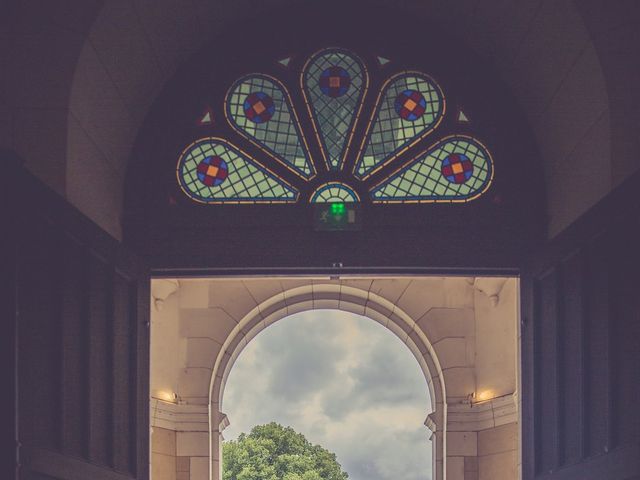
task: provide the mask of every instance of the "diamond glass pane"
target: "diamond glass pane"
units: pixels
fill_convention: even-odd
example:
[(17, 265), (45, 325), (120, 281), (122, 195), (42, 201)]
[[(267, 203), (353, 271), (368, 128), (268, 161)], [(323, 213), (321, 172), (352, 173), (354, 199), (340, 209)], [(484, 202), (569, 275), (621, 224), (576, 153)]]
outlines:
[(359, 202), (359, 198), (353, 189), (343, 184), (332, 182), (324, 185), (317, 189), (312, 196), (311, 203), (322, 203), (343, 202), (352, 203)]
[(204, 139), (194, 143), (185, 150), (180, 158), (177, 169), (178, 180), (184, 192), (195, 201), (206, 203), (281, 203), (296, 202), (299, 193), (292, 187), (241, 152), (229, 144), (216, 139)]
[[(303, 91), (319, 137), (325, 159), (329, 168), (337, 170), (341, 168), (347, 148), (352, 137), (354, 124), (360, 110), (362, 99), (366, 91), (368, 82), (365, 69), (361, 61), (352, 54), (341, 50), (330, 50), (321, 52), (312, 58), (305, 66), (302, 77)], [(328, 84), (334, 85), (335, 91), (327, 88)]]
[(417, 74), (402, 74), (389, 82), (382, 92), (359, 159), (354, 170), (355, 177), (362, 179), (367, 177), (397, 156), (403, 150), (425, 136), (437, 126), (444, 113), (444, 98), (442, 92), (435, 82), (426, 76)]
[(298, 123), (285, 90), (274, 79), (261, 75), (251, 75), (240, 80), (231, 89), (226, 101), (227, 115), (231, 124), (241, 133), (256, 143), (271, 154), (294, 172), (307, 179), (313, 177), (315, 173), (299, 128)]
[(444, 202), (467, 201), (474, 199), (485, 191), (491, 183), (493, 172), (491, 156), (485, 147), (473, 138), (460, 136), (446, 138), (437, 144), (424, 154), (372, 189), (371, 194), (374, 203)]

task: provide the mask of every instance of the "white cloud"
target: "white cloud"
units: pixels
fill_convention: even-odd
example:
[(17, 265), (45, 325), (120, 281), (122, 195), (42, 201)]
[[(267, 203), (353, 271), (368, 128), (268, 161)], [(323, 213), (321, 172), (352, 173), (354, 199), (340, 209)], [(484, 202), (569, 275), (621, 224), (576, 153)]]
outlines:
[(396, 336), (380, 324), (361, 316), (344, 312), (316, 310), (297, 314), (282, 320), (260, 333), (243, 351), (231, 371), (223, 399), (223, 410), (229, 417), (231, 425), (224, 433), (225, 438), (232, 439), (256, 425), (274, 421), (291, 426), (311, 440), (334, 452), (352, 480), (427, 480), (431, 478), (431, 449), (428, 430), (422, 423), (431, 410), (427, 385), (420, 367), (410, 351)]

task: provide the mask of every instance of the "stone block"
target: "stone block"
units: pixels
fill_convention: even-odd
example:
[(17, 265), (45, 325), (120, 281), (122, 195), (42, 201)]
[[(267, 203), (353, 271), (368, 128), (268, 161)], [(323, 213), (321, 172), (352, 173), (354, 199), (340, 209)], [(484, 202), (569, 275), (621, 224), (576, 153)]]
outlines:
[(178, 456), (192, 457), (197, 456), (209, 456), (209, 434), (206, 432), (177, 432), (176, 437), (176, 451)]
[(330, 310), (338, 310), (340, 303), (337, 297), (336, 299), (313, 299), (313, 306), (315, 310), (321, 309)]
[(180, 308), (209, 308), (209, 294), (208, 283), (200, 280), (180, 279), (179, 300)]
[(206, 337), (211, 339), (222, 346), (229, 334), (237, 326), (237, 321), (229, 315), (227, 311), (221, 308), (188, 308), (186, 309), (180, 309), (180, 335), (187, 338), (200, 337)]
[(210, 462), (208, 457), (192, 457), (190, 460), (190, 480), (209, 480), (209, 474)]
[(209, 338), (188, 338), (186, 341), (186, 367), (200, 367), (212, 369), (216, 358), (222, 346), (217, 342)]
[(178, 395), (183, 398), (190, 397), (208, 397), (209, 393), (209, 386), (211, 378), (211, 370), (206, 368), (189, 368), (183, 370), (179, 378), (178, 387)]
[(308, 294), (309, 298), (306, 300), (298, 301), (297, 298), (293, 304), (288, 302), (292, 302), (292, 298), (287, 300), (287, 316), (302, 312), (309, 311), (313, 309), (313, 302), (311, 293)]
[(245, 279), (241, 282), (249, 292), (258, 305), (278, 294), (282, 294), (282, 286), (280, 281), (271, 279), (266, 280), (264, 279)]
[(439, 340), (434, 346), (438, 358), (443, 369), (447, 369), (453, 367), (464, 367), (469, 366), (467, 363), (467, 340), (464, 338), (456, 338), (450, 337)]
[(445, 305), (444, 279), (438, 277), (418, 279), (412, 280), (396, 303), (399, 308), (400, 308), (415, 321), (423, 316), (426, 312), (435, 307), (440, 307)]
[(478, 466), (479, 480), (512, 480), (518, 478), (517, 465), (517, 452), (513, 451), (479, 457), (478, 462)]
[(222, 307), (232, 317), (238, 322), (252, 309), (258, 305), (246, 288), (238, 288), (237, 283), (227, 280), (213, 280), (209, 282), (209, 308)]
[(464, 463), (465, 457), (459, 456), (448, 456), (447, 461), (447, 480), (466, 480), (465, 478)]
[[(478, 449), (477, 440), (477, 432), (447, 432), (447, 456), (458, 456), (463, 457), (468, 456), (473, 457), (477, 456)], [(463, 465), (461, 470), (464, 470)]]
[[(475, 472), (477, 477), (478, 467), (478, 461), (477, 457), (464, 457), (464, 470), (466, 475), (467, 475), (472, 472)], [(465, 479), (467, 479), (468, 480), (466, 476)]]
[(188, 473), (190, 469), (190, 457), (184, 456), (178, 456), (176, 459), (176, 468), (177, 472), (186, 472)]
[(391, 303), (395, 304), (408, 286), (411, 281), (410, 279), (400, 278), (398, 279), (384, 279), (374, 280), (371, 285), (370, 291), (386, 299)]
[(475, 378), (473, 368), (467, 367), (453, 367), (445, 370), (443, 369), (444, 380), (446, 389), (446, 394), (448, 398), (455, 397), (460, 397), (464, 398), (476, 391)]
[(176, 457), (157, 453), (152, 453), (151, 472), (153, 480), (176, 480)]
[(153, 453), (157, 453), (165, 455), (174, 456), (176, 455), (176, 431), (170, 430), (164, 428), (154, 427), (151, 438), (151, 449)]
[(474, 310), (467, 308), (432, 308), (424, 315), (417, 322), (420, 327), (432, 343), (432, 344), (443, 338), (450, 337), (472, 337), (475, 333), (475, 323)]
[(516, 451), (518, 446), (518, 423), (507, 424), (478, 432), (478, 455), (483, 456), (512, 451)]

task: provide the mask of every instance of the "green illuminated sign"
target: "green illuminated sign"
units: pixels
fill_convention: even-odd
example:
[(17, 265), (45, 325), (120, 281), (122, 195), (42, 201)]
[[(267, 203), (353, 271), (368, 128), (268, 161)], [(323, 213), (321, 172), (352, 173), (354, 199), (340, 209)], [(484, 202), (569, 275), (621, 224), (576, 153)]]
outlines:
[(324, 231), (338, 231), (345, 230), (352, 231), (361, 229), (360, 208), (360, 204), (352, 203), (337, 202), (335, 203), (318, 203), (314, 205), (314, 222), (315, 230)]
[(331, 203), (331, 214), (335, 216), (341, 216), (345, 214), (346, 210), (345, 204), (343, 203)]

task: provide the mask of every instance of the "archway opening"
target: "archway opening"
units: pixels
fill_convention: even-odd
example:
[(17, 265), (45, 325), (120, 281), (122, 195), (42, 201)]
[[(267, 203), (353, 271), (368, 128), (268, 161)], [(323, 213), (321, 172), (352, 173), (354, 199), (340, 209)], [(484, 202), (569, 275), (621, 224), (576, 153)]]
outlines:
[(258, 334), (239, 355), (228, 377), (221, 406), (230, 423), (223, 433), (223, 478), (235, 478), (243, 470), (259, 468), (266, 472), (274, 470), (278, 478), (315, 478), (316, 472), (320, 477), (327, 466), (307, 449), (309, 462), (293, 462), (292, 455), (305, 455), (303, 446), (287, 443), (289, 450), (278, 451), (273, 470), (267, 461), (250, 460), (248, 454), (256, 444), (277, 448), (264, 426), (268, 425), (284, 443), (292, 432), (274, 430), (273, 423), (290, 428), (302, 435), (312, 444), (321, 446), (336, 455), (336, 463), (342, 472), (336, 477), (357, 480), (391, 480), (399, 477), (408, 480), (432, 479), (431, 432), (424, 426), (427, 415), (432, 412), (430, 395), (425, 373), (406, 344), (384, 326), (364, 316), (338, 310), (311, 310), (286, 317)]
[[(437, 480), (448, 478), (518, 478), (520, 469), (519, 373), (518, 335), (519, 319), (518, 279), (503, 277), (446, 277), (424, 276), (344, 277), (282, 277), (158, 279), (152, 281), (151, 409), (153, 430), (151, 444), (154, 479), (220, 480), (223, 476), (222, 453), (224, 437), (234, 438), (233, 430), (224, 432), (231, 424), (242, 425), (242, 413), (230, 415), (227, 409), (232, 403), (225, 394), (228, 379), (241, 354), (268, 327), (296, 314), (316, 314), (327, 311), (355, 314), (378, 322), (384, 331), (390, 330), (413, 356), (413, 369), (418, 364), (427, 385), (432, 410), (424, 422), (424, 441), (432, 446), (432, 479)], [(299, 404), (313, 410), (315, 401), (308, 399)], [(295, 350), (295, 346), (288, 345), (281, 350)], [(313, 437), (311, 444), (317, 444), (322, 439)]]

